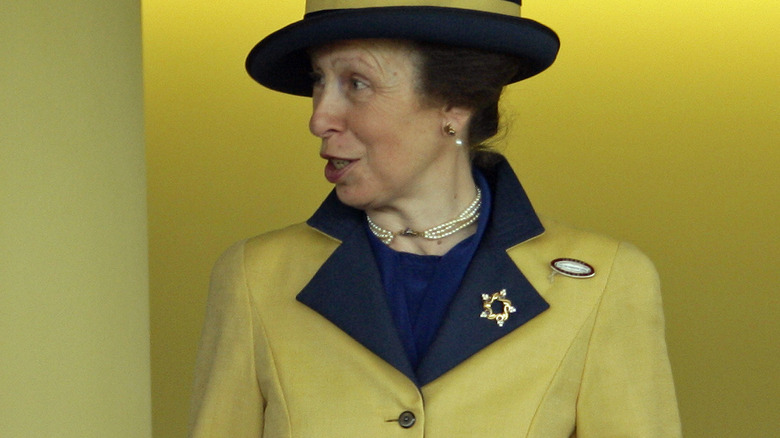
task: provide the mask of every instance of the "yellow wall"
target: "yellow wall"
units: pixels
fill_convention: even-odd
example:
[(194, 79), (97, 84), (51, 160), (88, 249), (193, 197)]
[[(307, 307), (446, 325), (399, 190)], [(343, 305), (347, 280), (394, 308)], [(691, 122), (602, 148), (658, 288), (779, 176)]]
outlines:
[[(773, 436), (780, 421), (777, 354), (778, 276), (775, 264), (780, 260), (778, 178), (778, 70), (777, 29), (780, 25), (780, 10), (774, 1), (737, 2), (692, 0), (574, 2), (526, 0), (523, 13), (555, 28), (564, 43), (558, 61), (547, 73), (510, 88), (505, 107), (511, 119), (505, 149), (540, 212), (637, 243), (656, 261), (664, 283), (669, 345), (686, 437)], [(209, 270), (217, 255), (233, 241), (307, 218), (327, 192), (316, 142), (307, 132), (308, 100), (270, 92), (253, 83), (243, 71), (244, 56), (261, 37), (301, 16), (304, 2), (267, 0), (204, 2), (147, 0), (143, 2), (150, 224), (153, 400), (155, 437), (166, 438), (184, 434), (192, 369), (204, 308)]]
[(137, 0), (0, 1), (0, 235), (0, 438), (151, 438), (151, 417), (146, 206), (143, 136), (140, 4)]

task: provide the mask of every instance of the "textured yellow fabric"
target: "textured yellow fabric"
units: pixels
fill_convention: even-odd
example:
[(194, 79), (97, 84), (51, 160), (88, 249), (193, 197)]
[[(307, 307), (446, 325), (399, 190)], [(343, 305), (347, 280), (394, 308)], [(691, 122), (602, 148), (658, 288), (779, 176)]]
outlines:
[[(681, 436), (670, 366), (667, 359), (659, 285), (655, 271), (648, 259), (631, 245), (545, 221), (545, 233), (508, 250), (509, 255), (551, 308), (418, 390), (413, 382), (311, 309), (296, 301), (296, 296), (340, 242), (302, 224), (237, 243), (224, 254), (214, 269), (206, 321), (197, 365), (191, 425), (192, 438), (373, 437), (533, 437), (537, 438), (674, 437)], [(587, 280), (551, 275), (550, 261), (559, 257), (579, 258), (595, 266), (596, 276)], [(411, 428), (403, 429), (396, 420), (403, 411), (413, 412), (417, 421)]]

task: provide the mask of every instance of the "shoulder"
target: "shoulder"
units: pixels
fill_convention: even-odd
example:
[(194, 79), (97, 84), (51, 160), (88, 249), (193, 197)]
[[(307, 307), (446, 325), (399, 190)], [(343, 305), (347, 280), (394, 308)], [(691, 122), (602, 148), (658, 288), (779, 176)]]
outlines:
[(540, 219), (546, 231), (540, 236), (542, 241), (548, 244), (566, 247), (577, 248), (587, 248), (590, 250), (612, 251), (616, 249), (620, 242), (616, 239), (606, 235), (576, 227), (541, 215)]
[(230, 261), (237, 261), (250, 262), (259, 258), (278, 257), (291, 257), (305, 255), (311, 255), (319, 249), (331, 252), (340, 242), (336, 239), (317, 230), (304, 223), (299, 223), (280, 229), (271, 231), (234, 243), (220, 256), (217, 265), (223, 264)]
[(323, 241), (327, 241), (338, 242), (338, 240), (302, 222), (285, 227), (280, 229), (274, 230), (258, 235), (246, 240), (247, 247), (273, 247), (276, 245), (283, 245), (287, 246), (290, 243), (301, 243)]
[(633, 244), (597, 233), (579, 229), (547, 219), (544, 223), (546, 228), (547, 242), (541, 242), (563, 254), (572, 254), (559, 257), (570, 257), (593, 265), (597, 277), (600, 277), (599, 286), (603, 293), (618, 296), (631, 296), (633, 300), (643, 300), (648, 304), (660, 304), (660, 280), (653, 262), (643, 251)]
[(545, 231), (539, 238), (539, 245), (572, 254), (573, 259), (577, 256), (597, 258), (614, 262), (622, 259), (647, 267), (652, 265), (650, 259), (636, 246), (629, 242), (619, 240), (603, 234), (574, 227), (545, 217), (541, 218)]
[(303, 223), (299, 223), (279, 230), (272, 231), (235, 243), (224, 252), (216, 263), (212, 273), (212, 285), (227, 281), (247, 287), (253, 291), (263, 291), (269, 289), (290, 288), (292, 293), (296, 287), (300, 289), (328, 258), (339, 245), (339, 241)]
[(595, 272), (595, 279), (588, 282), (597, 289), (602, 289), (615, 280), (630, 281), (630, 279), (644, 283), (657, 283), (657, 275), (653, 264), (647, 256), (633, 244), (594, 232), (574, 227), (546, 217), (540, 217), (545, 231), (538, 236), (510, 248), (507, 252), (531, 281), (537, 284), (546, 283), (552, 271), (551, 264), (555, 259), (566, 258), (581, 261), (591, 266)]

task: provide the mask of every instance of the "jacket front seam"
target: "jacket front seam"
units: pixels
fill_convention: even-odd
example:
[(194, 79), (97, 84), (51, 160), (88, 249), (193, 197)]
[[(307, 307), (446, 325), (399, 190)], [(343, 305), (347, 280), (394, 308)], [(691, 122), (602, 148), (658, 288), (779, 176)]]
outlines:
[[(268, 360), (272, 367), (273, 380), (277, 385), (281, 400), (283, 405), (288, 429), (291, 437), (293, 431), (288, 404), (281, 383), (277, 369), (277, 363), (270, 344), (268, 341), (268, 336), (261, 316), (257, 310), (257, 304), (254, 299), (248, 280), (246, 265), (246, 242), (243, 249), (244, 255), (242, 265), (242, 274), (249, 303), (251, 308), (252, 314), (257, 320), (258, 324), (258, 328), (262, 333), (264, 339), (266, 340), (264, 349), (266, 350), (269, 360)], [(252, 367), (259, 389), (260, 383), (257, 371), (256, 360), (252, 360)], [(255, 330), (251, 326), (251, 333), (253, 346), (257, 345)], [(266, 398), (266, 405), (263, 410), (263, 417), (270, 401)], [(263, 430), (267, 426), (265, 417), (263, 420)], [(255, 355), (253, 350), (253, 356)]]

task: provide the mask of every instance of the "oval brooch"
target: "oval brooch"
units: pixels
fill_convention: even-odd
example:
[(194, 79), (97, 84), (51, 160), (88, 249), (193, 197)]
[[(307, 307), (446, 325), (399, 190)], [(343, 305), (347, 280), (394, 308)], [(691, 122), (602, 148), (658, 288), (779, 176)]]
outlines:
[(573, 278), (589, 278), (595, 276), (595, 271), (593, 267), (587, 263), (576, 259), (566, 258), (559, 258), (552, 261), (550, 265), (553, 271), (562, 275)]

